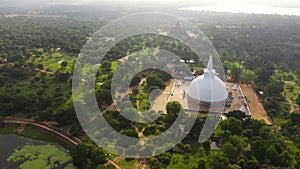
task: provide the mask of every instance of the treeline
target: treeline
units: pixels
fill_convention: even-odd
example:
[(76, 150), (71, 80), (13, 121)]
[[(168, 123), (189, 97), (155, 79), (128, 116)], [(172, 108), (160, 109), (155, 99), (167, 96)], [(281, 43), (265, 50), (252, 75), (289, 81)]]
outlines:
[[(195, 13), (191, 12), (191, 15), (199, 22), (205, 22), (200, 27), (208, 36), (219, 53), (223, 61), (240, 61), (240, 62), (257, 57), (261, 57), (264, 61), (269, 61), (281, 67), (285, 70), (294, 71), (300, 75), (299, 65), (300, 57), (299, 59), (300, 49), (300, 34), (298, 30), (300, 29), (300, 21), (299, 17), (279, 16), (258, 15), (226, 14), (219, 14)], [(257, 65), (261, 65), (261, 62), (256, 62)], [(207, 17), (203, 17), (204, 14)]]
[(0, 17), (1, 24), (0, 27), (0, 34), (2, 35), (0, 41), (0, 54), (1, 58), (7, 58), (11, 62), (21, 60), (29, 57), (30, 51), (32, 49), (42, 49), (48, 51), (53, 48), (59, 48), (66, 53), (79, 54), (82, 47), (86, 42), (88, 37), (89, 37), (102, 25), (104, 21), (99, 20), (95, 22), (89, 19), (85, 19), (56, 17)]

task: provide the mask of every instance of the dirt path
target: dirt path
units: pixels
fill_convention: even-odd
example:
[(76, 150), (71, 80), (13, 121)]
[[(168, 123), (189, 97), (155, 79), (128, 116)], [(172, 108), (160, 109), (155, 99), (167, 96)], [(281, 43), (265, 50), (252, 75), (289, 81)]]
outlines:
[(21, 133), (25, 128), (27, 124), (25, 123), (21, 123), (19, 127), (17, 129), (17, 133), (20, 134), (21, 134)]
[(288, 113), (292, 113), (298, 110), (299, 110), (299, 108), (295, 108), (295, 106), (292, 100), (287, 99), (288, 103), (290, 106), (290, 112)]
[(53, 75), (56, 74), (54, 72), (46, 71), (47, 70), (42, 70), (38, 68), (34, 69), (34, 70), (39, 72), (42, 73)]
[(123, 160), (125, 160), (125, 157), (123, 156), (119, 156), (115, 158), (114, 157), (113, 161), (118, 163)]
[(248, 105), (250, 109), (252, 114), (252, 118), (259, 120), (263, 120), (269, 125), (273, 125), (273, 123), (269, 116), (268, 116), (266, 111), (265, 110), (263, 106), (259, 100), (259, 99), (256, 93), (251, 85), (241, 84), (239, 84), (243, 91), (245, 96), (246, 96), (248, 101)]
[(106, 113), (106, 112), (114, 109), (115, 107), (114, 108), (114, 103), (113, 103), (105, 109), (102, 113), (102, 114)]
[(291, 100), (288, 100), (288, 101), (290, 105), (290, 112), (288, 113), (293, 113), (295, 110), (293, 103)]
[(142, 86), (142, 85), (147, 79), (147, 77), (143, 78), (142, 78), (139, 83), (138, 86)]
[(111, 160), (108, 160), (108, 162), (112, 164), (112, 166), (113, 164), (115, 168), (118, 169), (124, 169), (122, 167), (118, 165), (115, 161)]
[(138, 137), (141, 138), (141, 137), (145, 137), (143, 134), (143, 133), (146, 128), (144, 128), (141, 130), (139, 130), (137, 126), (133, 125), (132, 125), (137, 133), (138, 133)]
[[(101, 114), (105, 114), (106, 112), (114, 109), (115, 107), (114, 108), (114, 103), (112, 103), (112, 104), (108, 106), (105, 110), (101, 112)], [(91, 116), (90, 121), (94, 121), (97, 120), (98, 116), (99, 115), (96, 115), (92, 117)]]

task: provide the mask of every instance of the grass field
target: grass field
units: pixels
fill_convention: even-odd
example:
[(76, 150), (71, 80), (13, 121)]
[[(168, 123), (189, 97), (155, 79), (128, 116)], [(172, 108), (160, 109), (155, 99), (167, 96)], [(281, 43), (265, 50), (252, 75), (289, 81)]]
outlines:
[(27, 125), (23, 131), (22, 131), (20, 135), (24, 137), (28, 137), (33, 139), (38, 140), (49, 142), (53, 142), (59, 144), (64, 147), (68, 149), (71, 149), (75, 146), (60, 137), (50, 132), (36, 127), (31, 125), (28, 126)]
[(76, 57), (71, 56), (63, 54), (59, 52), (56, 52), (52, 53), (44, 53), (40, 56), (37, 58), (30, 58), (32, 59), (28, 61), (31, 62), (33, 62), (36, 66), (40, 64), (42, 64), (44, 68), (42, 69), (47, 70), (48, 70), (52, 72), (56, 72), (57, 70), (61, 69), (62, 66), (61, 65), (62, 62), (67, 62), (67, 66), (65, 68), (66, 71), (71, 71), (71, 66), (76, 59)]
[(289, 100), (293, 101), (294, 104), (296, 99), (300, 94), (300, 86), (296, 83), (300, 80), (296, 74), (291, 72), (282, 72), (276, 71), (276, 75), (280, 80), (284, 81), (284, 88), (283, 95)]
[(6, 135), (10, 134), (14, 134), (16, 132), (19, 125), (15, 124), (4, 124), (4, 125), (0, 127), (0, 134), (6, 134)]
[[(69, 143), (58, 136), (57, 136), (50, 132), (36, 127), (31, 125), (27, 125), (24, 129), (20, 134), (20, 136), (28, 138), (33, 138), (31, 139), (39, 140), (47, 142), (51, 142), (59, 144), (64, 147), (68, 149), (74, 148), (72, 147), (74, 146), (70, 143)], [(4, 125), (0, 127), (0, 134), (4, 134), (7, 135), (12, 134), (16, 134), (17, 128), (20, 126), (17, 124), (4, 124)]]
[(167, 168), (168, 169), (191, 169), (192, 167), (193, 166), (197, 164), (197, 158), (194, 157), (189, 154), (185, 153), (187, 154), (173, 154), (172, 157), (170, 164)]
[(118, 163), (118, 164), (124, 168), (125, 169), (132, 169), (135, 163), (136, 163), (136, 159), (132, 159), (128, 160), (123, 160)]

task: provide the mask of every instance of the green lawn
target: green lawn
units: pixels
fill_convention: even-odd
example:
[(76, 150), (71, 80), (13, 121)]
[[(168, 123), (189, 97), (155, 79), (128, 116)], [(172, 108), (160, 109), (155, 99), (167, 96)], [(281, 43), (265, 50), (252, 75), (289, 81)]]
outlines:
[(272, 121), (273, 120), (275, 124), (279, 124), (283, 122), (286, 118), (288, 114), (290, 111), (290, 103), (287, 101), (291, 100), (293, 102), (294, 106), (295, 109), (299, 108), (299, 104), (298, 106), (295, 101), (296, 99), (300, 94), (300, 88), (298, 84), (297, 86), (297, 81), (299, 81), (299, 79), (295, 73), (291, 72), (284, 72), (277, 70), (275, 70), (275, 75), (272, 77), (275, 79), (280, 80), (284, 82), (284, 89), (282, 93), (282, 97), (283, 95), (286, 99), (286, 101), (284, 102), (279, 103), (281, 109), (277, 110), (277, 114), (272, 117)]
[(36, 140), (40, 140), (48, 142), (53, 142), (59, 144), (68, 149), (74, 148), (73, 147), (73, 145), (65, 140), (59, 136), (56, 135), (51, 132), (45, 130), (31, 125), (27, 126), (23, 130), (20, 135), (24, 137), (28, 137)]
[(67, 55), (59, 52), (55, 52), (51, 54), (49, 53), (44, 53), (40, 56), (37, 58), (36, 58), (29, 60), (29, 62), (33, 62), (37, 67), (38, 64), (42, 64), (44, 68), (44, 70), (48, 69), (53, 72), (55, 72), (60, 69), (61, 69), (61, 63), (64, 61), (68, 63), (65, 69), (66, 71), (70, 71), (71, 70), (71, 66), (76, 59), (76, 57)]
[(15, 133), (19, 125), (17, 124), (2, 124), (4, 125), (0, 127), (0, 134), (8, 134), (6, 135), (11, 134)]
[(170, 164), (167, 168), (168, 169), (191, 169), (192, 167), (193, 166), (197, 164), (197, 159), (191, 155), (187, 153), (183, 154), (173, 154), (172, 157)]
[(131, 159), (129, 160), (125, 161), (127, 160), (123, 160), (118, 163), (122, 168), (127, 169), (132, 169), (135, 163), (136, 163), (136, 159)]
[(292, 100), (294, 104), (296, 99), (300, 94), (300, 87), (297, 83), (299, 80), (298, 76), (294, 73), (290, 72), (282, 72), (276, 71), (276, 77), (283, 81), (284, 81), (284, 91), (282, 93), (288, 100)]
[(116, 61), (112, 61), (111, 64), (112, 73), (113, 72), (115, 72), (116, 71), (118, 66), (120, 63)]

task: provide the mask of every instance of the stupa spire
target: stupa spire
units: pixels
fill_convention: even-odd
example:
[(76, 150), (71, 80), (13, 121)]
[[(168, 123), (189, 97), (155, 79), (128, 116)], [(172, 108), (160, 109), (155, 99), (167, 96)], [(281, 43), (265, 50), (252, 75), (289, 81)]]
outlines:
[(207, 72), (213, 72), (213, 63), (212, 56), (210, 56), (208, 62), (207, 68)]

